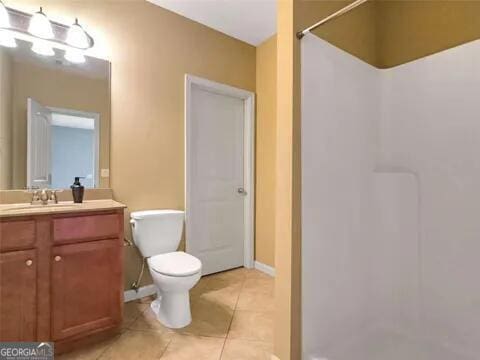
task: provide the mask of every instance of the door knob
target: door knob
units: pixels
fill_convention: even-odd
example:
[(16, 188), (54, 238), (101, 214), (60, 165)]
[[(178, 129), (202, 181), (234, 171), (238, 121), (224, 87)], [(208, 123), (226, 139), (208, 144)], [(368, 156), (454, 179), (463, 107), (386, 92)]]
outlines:
[(237, 188), (237, 190), (238, 194), (245, 195), (247, 194), (244, 188), (242, 187), (241, 187)]
[(34, 262), (30, 259), (29, 258), (26, 262), (26, 264), (29, 268), (33, 263)]
[(57, 256), (59, 255), (55, 256), (54, 260), (57, 262), (58, 262), (62, 259), (61, 256)]

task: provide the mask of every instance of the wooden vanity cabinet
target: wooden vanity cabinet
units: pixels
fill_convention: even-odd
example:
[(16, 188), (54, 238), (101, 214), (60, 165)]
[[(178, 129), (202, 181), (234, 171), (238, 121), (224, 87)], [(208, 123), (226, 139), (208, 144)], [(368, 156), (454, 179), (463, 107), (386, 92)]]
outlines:
[(0, 218), (0, 341), (55, 341), (56, 352), (64, 352), (84, 343), (117, 332), (120, 328), (122, 320), (123, 298), (123, 208), (110, 211), (41, 215), (30, 217)]
[(36, 318), (36, 305), (37, 261), (36, 252), (33, 248), (32, 250), (15, 251), (4, 253), (0, 253), (0, 341), (36, 341), (36, 336), (37, 325)]

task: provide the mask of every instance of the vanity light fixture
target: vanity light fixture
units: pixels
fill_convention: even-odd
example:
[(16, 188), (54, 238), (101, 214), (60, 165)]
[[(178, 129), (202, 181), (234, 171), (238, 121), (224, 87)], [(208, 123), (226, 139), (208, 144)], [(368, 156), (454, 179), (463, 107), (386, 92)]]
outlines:
[(0, 3), (0, 46), (9, 47), (9, 48), (13, 48), (17, 46), (15, 39), (8, 31), (1, 29), (4, 28), (10, 28), (10, 21), (8, 12), (5, 6), (1, 0)]
[(40, 10), (34, 14), (32, 16), (29, 23), (28, 32), (33, 35), (40, 38), (45, 39), (50, 39), (54, 37), (52, 26), (50, 21), (44, 13), (42, 7), (40, 7)]
[(77, 64), (85, 63), (86, 60), (82, 50), (78, 49), (76, 49), (70, 48), (72, 49), (67, 49), (64, 56), (67, 61)]
[(35, 40), (32, 45), (31, 50), (37, 54), (44, 56), (51, 56), (55, 55), (55, 53), (52, 47), (49, 43), (44, 40)]
[(10, 27), (10, 23), (9, 16), (8, 12), (5, 6), (1, 0), (0, 2), (0, 27)]
[(76, 17), (74, 24), (69, 27), (66, 40), (67, 44), (68, 44), (76, 48), (80, 48), (84, 49), (89, 47), (89, 41), (88, 37), (86, 33), (82, 27), (78, 22), (78, 20)]
[(16, 47), (16, 38), (28, 41), (32, 43), (32, 51), (43, 56), (51, 56), (55, 55), (54, 47), (65, 51), (65, 59), (70, 62), (77, 64), (84, 63), (86, 60), (83, 52), (93, 47), (94, 43), (93, 39), (83, 28), (79, 23), (78, 19), (70, 26), (65, 25), (54, 21), (50, 21), (41, 7), (39, 11), (32, 15), (18, 10), (6, 7), (1, 0), (0, 1), (0, 46)]

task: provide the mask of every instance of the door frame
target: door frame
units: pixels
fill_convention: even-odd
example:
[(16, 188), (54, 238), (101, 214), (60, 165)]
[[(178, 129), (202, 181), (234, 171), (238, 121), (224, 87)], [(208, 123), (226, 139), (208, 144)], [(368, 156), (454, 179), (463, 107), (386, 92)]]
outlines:
[(244, 211), (244, 267), (249, 268), (254, 268), (254, 236), (255, 176), (255, 94), (249, 91), (216, 82), (188, 74), (185, 74), (185, 153), (185, 205), (186, 227), (186, 248), (188, 252), (189, 246), (188, 235), (191, 229), (191, 225), (189, 221), (188, 211), (191, 198), (191, 180), (188, 175), (191, 169), (189, 150), (192, 137), (191, 131), (192, 116), (191, 103), (192, 89), (194, 85), (213, 93), (230, 96), (243, 100), (244, 104), (244, 186), (246, 193)]
[(100, 115), (99, 113), (83, 111), (56, 107), (44, 106), (48, 109), (53, 113), (87, 118), (92, 118), (94, 121), (94, 165), (93, 188), (96, 188), (100, 186)]

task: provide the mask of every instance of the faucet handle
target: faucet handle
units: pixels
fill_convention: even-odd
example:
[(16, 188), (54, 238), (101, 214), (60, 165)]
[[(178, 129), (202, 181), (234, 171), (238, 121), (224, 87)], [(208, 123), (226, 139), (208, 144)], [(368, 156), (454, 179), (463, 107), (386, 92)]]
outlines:
[(58, 194), (59, 190), (52, 189), (51, 191), (50, 189), (49, 196), (49, 200), (53, 201), (56, 205), (58, 203), (58, 199), (57, 192)]
[(36, 189), (31, 191), (32, 196), (31, 203), (32, 205), (35, 202), (40, 200), (40, 190), (38, 189)]

